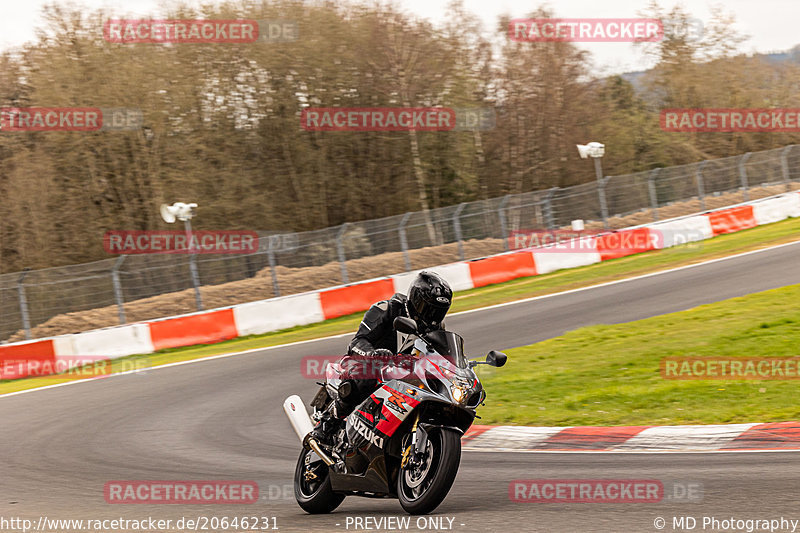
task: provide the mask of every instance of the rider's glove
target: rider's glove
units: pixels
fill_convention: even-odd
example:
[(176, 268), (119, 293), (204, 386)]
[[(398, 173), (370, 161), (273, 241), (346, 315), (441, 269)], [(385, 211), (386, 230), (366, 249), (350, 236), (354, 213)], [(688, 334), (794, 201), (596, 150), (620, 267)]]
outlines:
[(394, 353), (390, 350), (384, 348), (380, 348), (372, 351), (370, 355), (374, 357), (385, 358), (390, 358), (394, 356)]

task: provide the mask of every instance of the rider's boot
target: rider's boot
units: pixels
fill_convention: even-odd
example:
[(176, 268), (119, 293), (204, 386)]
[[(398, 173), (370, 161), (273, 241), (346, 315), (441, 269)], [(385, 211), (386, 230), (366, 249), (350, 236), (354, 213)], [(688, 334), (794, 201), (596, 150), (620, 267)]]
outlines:
[(334, 417), (330, 417), (319, 421), (309, 435), (309, 437), (315, 439), (320, 444), (328, 446), (332, 446), (334, 443), (334, 437), (340, 426), (340, 420)]
[(330, 413), (326, 413), (317, 423), (310, 435), (314, 439), (321, 444), (332, 446), (334, 443), (334, 437), (353, 408), (349, 401), (357, 390), (355, 381), (351, 379), (347, 379), (340, 383), (338, 390), (338, 398), (333, 401), (333, 405)]

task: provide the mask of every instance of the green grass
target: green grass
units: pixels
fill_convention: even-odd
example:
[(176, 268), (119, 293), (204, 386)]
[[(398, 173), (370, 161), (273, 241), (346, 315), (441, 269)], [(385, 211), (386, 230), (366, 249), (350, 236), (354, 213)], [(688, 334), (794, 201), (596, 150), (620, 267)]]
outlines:
[[(800, 217), (683, 246), (631, 256), (584, 267), (564, 270), (457, 293), (451, 312), (455, 312), (593, 285), (700, 262), (800, 239)], [(352, 315), (306, 326), (302, 326), (262, 335), (244, 337), (220, 343), (165, 350), (152, 354), (118, 359), (113, 362), (112, 370), (130, 368), (134, 363), (140, 366), (155, 366), (213, 355), (266, 347), (355, 331), (363, 313)], [(65, 381), (56, 377), (43, 377), (0, 382), (0, 394), (49, 385)]]
[(690, 310), (619, 325), (601, 325), (582, 328), (553, 339), (508, 351), (509, 360), (506, 367), (484, 371), (483, 381), (488, 395), (486, 406), (481, 409), (482, 423), (521, 425), (664, 425), (788, 421), (800, 418), (800, 382), (775, 380), (674, 380), (662, 378), (659, 363), (666, 356), (776, 357), (800, 355), (800, 284), (701, 306)]

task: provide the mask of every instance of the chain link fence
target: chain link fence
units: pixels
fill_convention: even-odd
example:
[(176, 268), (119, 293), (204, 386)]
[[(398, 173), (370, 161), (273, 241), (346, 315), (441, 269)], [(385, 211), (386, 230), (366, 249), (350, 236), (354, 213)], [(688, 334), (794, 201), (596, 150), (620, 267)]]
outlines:
[(702, 211), (791, 190), (793, 182), (800, 182), (800, 146), (793, 145), (778, 149), (613, 177), (572, 187), (537, 191), (466, 203), (423, 212), (415, 212), (306, 232), (286, 234), (260, 234), (258, 251), (249, 254), (219, 255), (152, 254), (123, 256), (90, 263), (0, 275), (0, 340), (6, 342), (128, 323), (311, 290), (501, 252), (509, 248), (509, 235), (515, 231), (568, 227), (575, 218), (584, 220), (587, 228), (619, 228)]

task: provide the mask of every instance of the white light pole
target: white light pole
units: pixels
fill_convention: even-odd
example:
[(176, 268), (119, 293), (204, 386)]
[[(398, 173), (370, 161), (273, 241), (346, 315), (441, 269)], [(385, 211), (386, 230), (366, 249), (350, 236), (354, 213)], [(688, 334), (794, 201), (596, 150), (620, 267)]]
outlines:
[(596, 142), (591, 142), (585, 145), (576, 145), (580, 155), (584, 159), (590, 157), (594, 160), (601, 213), (603, 220), (604, 226), (607, 230), (609, 228), (608, 219), (608, 212), (604, 190), (605, 182), (601, 164), (601, 160), (605, 152), (605, 147), (602, 143)]
[(195, 203), (189, 203), (177, 202), (172, 205), (162, 204), (160, 210), (161, 215), (163, 220), (168, 223), (173, 223), (177, 220), (183, 221), (186, 233), (190, 256), (190, 260), (189, 264), (192, 281), (194, 287), (197, 309), (203, 311), (203, 305), (199, 287), (199, 276), (197, 268), (192, 236), (191, 219), (194, 215), (194, 209), (199, 205)]

